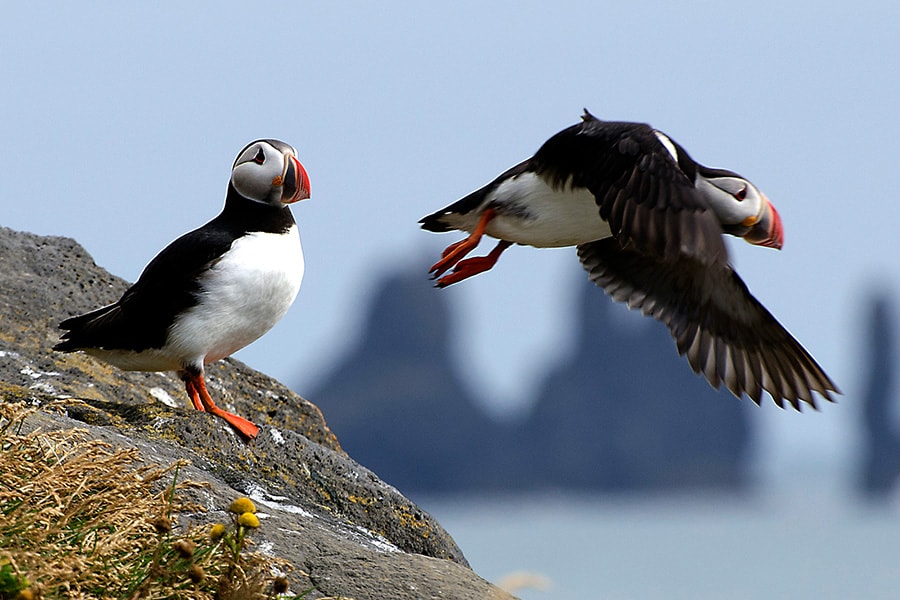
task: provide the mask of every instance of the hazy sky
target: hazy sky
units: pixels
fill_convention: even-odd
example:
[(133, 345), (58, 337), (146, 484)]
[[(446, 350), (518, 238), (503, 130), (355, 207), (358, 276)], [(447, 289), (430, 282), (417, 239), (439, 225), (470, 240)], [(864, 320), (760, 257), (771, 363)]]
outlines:
[[(577, 121), (583, 106), (602, 119), (647, 121), (676, 139), (700, 162), (741, 172), (769, 195), (785, 222), (786, 244), (782, 252), (732, 242), (734, 262), (752, 291), (805, 345), (846, 392), (840, 404), (800, 416), (768, 406), (751, 412), (763, 433), (760, 453), (764, 473), (847, 463), (858, 418), (861, 308), (874, 288), (897, 292), (900, 262), (895, 256), (898, 210), (900, 129), (896, 115), (900, 102), (900, 9), (893, 3), (579, 2), (216, 3), (145, 4), (10, 4), (0, 21), (1, 82), (0, 224), (22, 230), (75, 237), (104, 268), (131, 281), (166, 243), (219, 213), (234, 156), (249, 140), (273, 136), (296, 146), (312, 180), (312, 199), (292, 207), (301, 229), (308, 270), (297, 302), (281, 325), (237, 357), (305, 392), (354, 339), (376, 278), (396, 268), (426, 268), (456, 236), (420, 232), (417, 219), (477, 188), (531, 153), (551, 134)], [(493, 271), (441, 292), (452, 301), (462, 365), (498, 412), (523, 397), (570, 344), (580, 268), (573, 249), (542, 250), (511, 248)]]

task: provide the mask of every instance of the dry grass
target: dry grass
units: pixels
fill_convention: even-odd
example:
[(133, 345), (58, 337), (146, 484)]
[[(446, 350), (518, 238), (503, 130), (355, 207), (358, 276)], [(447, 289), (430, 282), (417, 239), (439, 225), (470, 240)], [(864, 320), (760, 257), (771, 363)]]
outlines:
[(191, 528), (180, 533), (172, 524), (172, 516), (181, 510), (198, 509), (181, 505), (178, 491), (191, 483), (177, 481), (178, 463), (165, 467), (143, 465), (136, 450), (116, 449), (107, 444), (85, 438), (84, 432), (73, 430), (21, 433), (23, 420), (30, 411), (23, 405), (0, 402), (0, 600), (40, 598), (113, 598), (131, 600), (164, 598), (246, 600), (283, 597), (284, 580), (276, 582), (273, 573), (290, 567), (282, 561), (246, 550), (250, 529), (237, 525), (237, 518), (216, 541), (210, 539), (208, 529)]

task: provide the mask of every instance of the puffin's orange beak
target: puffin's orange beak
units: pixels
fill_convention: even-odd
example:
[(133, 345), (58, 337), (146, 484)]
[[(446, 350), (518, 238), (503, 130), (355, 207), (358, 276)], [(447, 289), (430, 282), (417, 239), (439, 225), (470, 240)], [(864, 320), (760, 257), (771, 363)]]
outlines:
[(746, 234), (742, 236), (746, 241), (752, 244), (781, 249), (784, 241), (783, 225), (779, 214), (767, 197), (763, 195), (764, 206), (759, 216), (747, 219), (743, 224), (749, 228)]
[(310, 184), (309, 177), (305, 169), (298, 159), (291, 155), (285, 157), (285, 169), (282, 178), (283, 191), (282, 194), (282, 204), (288, 204), (310, 198)]

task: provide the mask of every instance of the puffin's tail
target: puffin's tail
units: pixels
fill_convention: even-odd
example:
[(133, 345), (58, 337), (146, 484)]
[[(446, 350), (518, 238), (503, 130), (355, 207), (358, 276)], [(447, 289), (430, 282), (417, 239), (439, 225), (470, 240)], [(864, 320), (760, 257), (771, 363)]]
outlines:
[(93, 339), (98, 331), (103, 330), (105, 325), (111, 320), (118, 311), (118, 304), (112, 304), (87, 313), (66, 319), (59, 324), (60, 329), (66, 330), (62, 336), (60, 342), (53, 346), (53, 350), (64, 352), (73, 352), (85, 348), (94, 347), (98, 345)]

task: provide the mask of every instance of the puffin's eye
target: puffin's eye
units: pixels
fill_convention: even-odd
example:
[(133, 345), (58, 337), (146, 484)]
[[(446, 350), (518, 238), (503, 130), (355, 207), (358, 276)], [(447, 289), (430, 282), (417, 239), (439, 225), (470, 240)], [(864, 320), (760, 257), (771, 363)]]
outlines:
[(253, 159), (254, 162), (261, 165), (265, 162), (265, 154), (261, 147), (259, 148), (256, 154)]
[(734, 194), (734, 196), (738, 201), (742, 201), (746, 198), (747, 194), (747, 188), (743, 186), (738, 192)]

